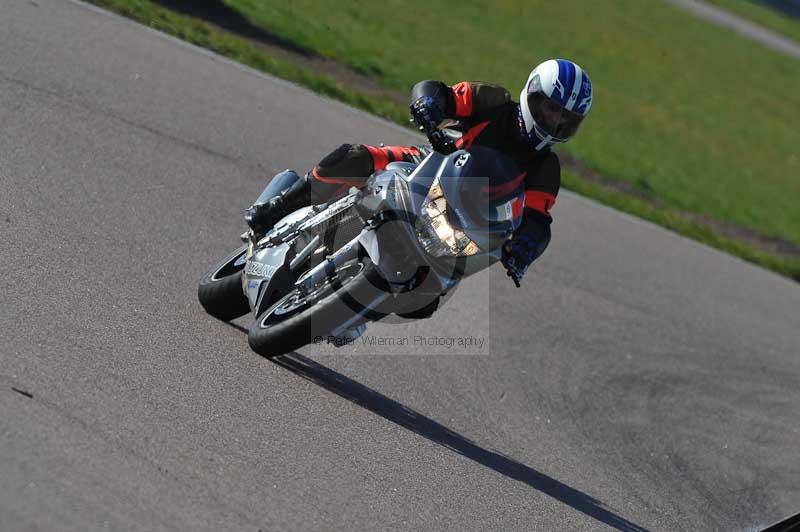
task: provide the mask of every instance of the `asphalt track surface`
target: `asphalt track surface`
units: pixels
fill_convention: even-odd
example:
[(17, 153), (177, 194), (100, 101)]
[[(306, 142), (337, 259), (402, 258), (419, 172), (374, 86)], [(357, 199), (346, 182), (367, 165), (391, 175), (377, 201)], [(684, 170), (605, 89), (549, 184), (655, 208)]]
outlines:
[[(468, 281), (433, 319), (414, 323), (372, 325), (366, 337), (404, 345), (335, 347), (322, 343), (270, 362), (247, 349), (244, 319), (231, 326), (207, 316), (196, 301), (196, 281), (210, 263), (238, 244), (242, 210), (260, 191), (267, 176), (286, 167), (305, 168), (342, 141), (399, 143), (417, 140), (399, 128), (87, 6), (64, 0), (6, 0), (0, 20), (0, 284), (0, 530), (754, 530), (800, 509), (800, 337), (800, 286), (786, 279), (566, 192), (555, 209), (554, 242), (517, 290), (498, 267)], [(484, 337), (484, 346), (423, 346), (415, 337)]]

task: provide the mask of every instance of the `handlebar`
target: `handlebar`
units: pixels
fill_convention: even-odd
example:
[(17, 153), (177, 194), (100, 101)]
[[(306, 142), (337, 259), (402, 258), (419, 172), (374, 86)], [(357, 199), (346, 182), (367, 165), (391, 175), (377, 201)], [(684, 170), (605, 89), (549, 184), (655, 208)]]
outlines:
[(445, 155), (452, 153), (458, 149), (453, 140), (448, 137), (441, 129), (436, 129), (426, 133), (428, 138), (434, 150)]
[[(425, 132), (427, 138), (434, 150), (445, 155), (452, 153), (458, 149), (453, 140), (450, 139), (441, 129), (435, 128), (427, 131), (423, 126), (419, 126), (418, 130)], [(414, 123), (414, 119), (410, 119), (410, 122)]]

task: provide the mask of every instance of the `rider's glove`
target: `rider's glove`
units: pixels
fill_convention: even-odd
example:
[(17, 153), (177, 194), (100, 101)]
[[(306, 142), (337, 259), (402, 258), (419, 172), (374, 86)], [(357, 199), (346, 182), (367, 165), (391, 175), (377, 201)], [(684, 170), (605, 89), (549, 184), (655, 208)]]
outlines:
[(507, 271), (507, 275), (512, 278), (516, 286), (520, 288), (520, 282), (531, 263), (543, 253), (550, 240), (550, 219), (536, 213), (527, 215), (521, 227), (514, 234), (512, 238), (506, 241), (502, 248), (501, 262)]
[(531, 263), (535, 260), (538, 246), (532, 237), (523, 234), (516, 236), (505, 243), (502, 248), (502, 256), (501, 261), (507, 271), (507, 275), (511, 277), (517, 287), (520, 287), (520, 282)]
[(427, 132), (434, 131), (444, 118), (444, 113), (432, 96), (420, 96), (410, 107), (414, 122)]

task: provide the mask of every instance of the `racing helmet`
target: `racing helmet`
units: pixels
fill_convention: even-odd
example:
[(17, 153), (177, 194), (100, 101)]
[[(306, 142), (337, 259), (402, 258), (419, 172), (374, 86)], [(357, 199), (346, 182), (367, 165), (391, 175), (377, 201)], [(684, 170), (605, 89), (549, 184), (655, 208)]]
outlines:
[(520, 96), (520, 111), (522, 125), (530, 143), (536, 151), (545, 150), (554, 144), (566, 142), (575, 134), (584, 118), (588, 115), (592, 105), (592, 84), (588, 74), (572, 61), (561, 59), (553, 59), (544, 62), (535, 67), (530, 74)]

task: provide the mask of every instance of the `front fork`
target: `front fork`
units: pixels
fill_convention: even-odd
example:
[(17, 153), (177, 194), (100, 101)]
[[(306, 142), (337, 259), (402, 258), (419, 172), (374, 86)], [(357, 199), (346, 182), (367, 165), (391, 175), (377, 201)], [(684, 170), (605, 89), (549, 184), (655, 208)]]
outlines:
[[(335, 276), (337, 269), (350, 260), (358, 259), (360, 247), (359, 237), (356, 237), (349, 242), (312, 269), (295, 282), (295, 288), (299, 290), (301, 294), (308, 295), (329, 279)], [(358, 312), (347, 320), (340, 324), (328, 337), (328, 343), (332, 343), (335, 347), (339, 347), (351, 344), (365, 332), (367, 324), (362, 322), (362, 312)], [(369, 311), (373, 305), (377, 304), (389, 297), (389, 293), (383, 293), (374, 301), (364, 307), (362, 311)]]
[(360, 245), (357, 237), (352, 240), (340, 248), (333, 254), (327, 257), (319, 264), (298, 279), (295, 283), (295, 288), (300, 290), (304, 294), (309, 294), (329, 278), (334, 276), (337, 269), (347, 261), (358, 258), (359, 248)]

